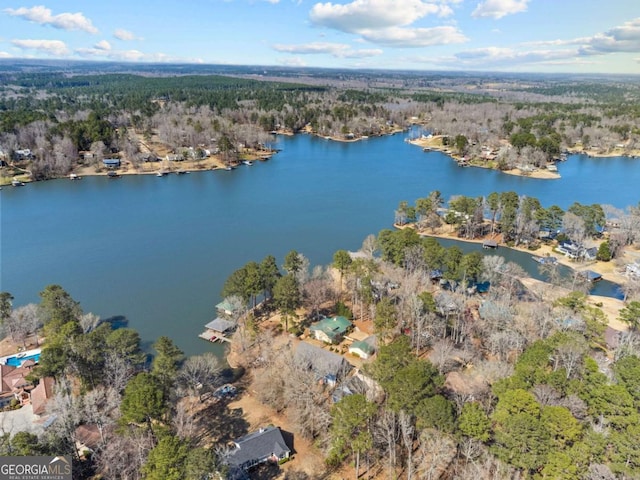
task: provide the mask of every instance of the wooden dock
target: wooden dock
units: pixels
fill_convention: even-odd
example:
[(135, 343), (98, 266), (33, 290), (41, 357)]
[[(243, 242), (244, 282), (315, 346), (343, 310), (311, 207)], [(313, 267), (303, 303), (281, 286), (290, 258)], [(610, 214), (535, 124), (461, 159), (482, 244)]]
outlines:
[(231, 339), (225, 336), (210, 330), (205, 330), (204, 332), (198, 335), (201, 338), (208, 341), (213, 342), (231, 342)]

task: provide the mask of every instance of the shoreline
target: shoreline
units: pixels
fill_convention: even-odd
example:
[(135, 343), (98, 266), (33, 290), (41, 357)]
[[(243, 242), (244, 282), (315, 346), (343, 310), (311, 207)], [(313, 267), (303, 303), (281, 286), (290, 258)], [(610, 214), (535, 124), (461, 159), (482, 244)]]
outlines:
[[(464, 167), (470, 167), (483, 168), (498, 171), (505, 174), (531, 178), (549, 180), (562, 178), (559, 173), (544, 169), (539, 168), (532, 171), (523, 171), (518, 168), (507, 170), (501, 170), (490, 164), (491, 160), (485, 160), (485, 165), (480, 165), (472, 162), (468, 162), (465, 158), (452, 152), (448, 146), (444, 146), (439, 140), (447, 135), (435, 135), (428, 138), (424, 137), (407, 140), (408, 143), (423, 148), (424, 151), (436, 151), (445, 154), (458, 163), (465, 162)], [(634, 150), (627, 152), (619, 148), (615, 148), (611, 151), (606, 153), (599, 152), (593, 149), (585, 149), (580, 147), (567, 148), (567, 152), (574, 155), (584, 155), (590, 158), (610, 158), (619, 157), (640, 158), (640, 150)]]
[[(521, 247), (512, 247), (498, 244), (502, 248), (506, 248), (529, 254), (533, 257), (555, 256), (559, 263), (577, 272), (585, 270), (592, 270), (601, 274), (602, 278), (620, 286), (626, 282), (627, 278), (622, 274), (613, 271), (614, 267), (613, 262), (598, 262), (590, 263), (581, 268), (576, 268), (576, 265), (567, 258), (553, 251), (553, 247), (545, 245), (534, 251)], [(608, 326), (619, 331), (628, 331), (628, 326), (619, 320), (619, 311), (625, 307), (625, 302), (621, 299), (607, 296), (587, 294), (587, 299), (590, 304), (601, 308), (606, 315)], [(527, 288), (540, 289), (553, 289), (552, 291), (560, 295), (571, 291), (554, 285), (548, 282), (530, 277), (526, 277), (520, 280)], [(445, 239), (482, 245), (484, 239), (461, 239), (456, 236), (443, 232), (433, 234), (418, 232), (420, 236), (432, 237), (438, 239)], [(404, 227), (394, 225), (395, 229)], [(630, 252), (626, 249), (624, 257)]]
[(538, 169), (530, 171), (524, 171), (518, 168), (506, 170), (501, 170), (493, 166), (493, 161), (487, 160), (484, 165), (474, 163), (472, 159), (469, 163), (466, 158), (452, 152), (448, 146), (444, 146), (439, 140), (445, 135), (437, 135), (430, 138), (418, 138), (406, 141), (421, 148), (426, 152), (435, 151), (445, 154), (455, 161), (461, 166), (466, 167), (472, 167), (493, 170), (510, 175), (518, 176), (522, 177), (548, 180), (561, 178), (560, 173), (542, 169)]
[[(0, 181), (0, 186), (11, 186), (11, 179), (15, 177), (25, 183), (32, 183), (45, 182), (50, 180), (71, 179), (72, 174), (78, 177), (74, 179), (79, 181), (82, 177), (103, 176), (108, 176), (110, 172), (115, 172), (117, 177), (133, 175), (156, 175), (160, 172), (164, 175), (173, 174), (192, 173), (216, 170), (226, 170), (226, 163), (217, 156), (211, 156), (198, 162), (191, 160), (176, 162), (159, 161), (142, 163), (137, 170), (129, 160), (122, 160), (121, 168), (108, 169), (104, 167), (88, 166), (73, 169), (67, 175), (40, 180), (33, 180), (26, 175), (6, 176), (0, 177), (4, 182)], [(243, 166), (243, 161), (259, 162), (266, 162), (278, 153), (278, 150), (260, 152), (256, 151), (244, 152), (240, 154), (238, 160), (229, 163), (232, 169)]]
[[(622, 285), (627, 282), (627, 278), (624, 274), (614, 271), (616, 267), (614, 261), (606, 262), (597, 261), (580, 263), (571, 261), (570, 259), (559, 253), (553, 251), (554, 246), (543, 244), (536, 250), (531, 250), (526, 247), (516, 246), (507, 246), (498, 242), (499, 248), (505, 248), (531, 255), (533, 257), (538, 257), (553, 256), (557, 258), (557, 263), (572, 269), (576, 272), (591, 270), (600, 274), (602, 278), (618, 285)], [(423, 236), (483, 245), (481, 244), (487, 239), (464, 239), (457, 237), (453, 231), (449, 232), (438, 232), (430, 233), (418, 231), (418, 235)], [(628, 248), (626, 248), (622, 258), (627, 256), (633, 251)], [(394, 224), (393, 227), (397, 229), (407, 228), (407, 226), (399, 226)]]

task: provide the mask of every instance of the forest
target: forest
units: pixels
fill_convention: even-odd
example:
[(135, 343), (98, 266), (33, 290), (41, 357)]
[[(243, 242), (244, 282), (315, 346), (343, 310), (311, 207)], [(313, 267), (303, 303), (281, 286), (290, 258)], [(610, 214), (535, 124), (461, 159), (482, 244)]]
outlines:
[[(25, 378), (29, 389), (53, 381), (56, 387), (45, 411), (53, 420), (44, 432), (4, 434), (0, 438), (0, 455), (70, 454), (76, 479), (222, 479), (229, 472), (230, 442), (252, 431), (247, 419), (215, 392), (230, 384), (285, 420), (294, 437), (304, 439), (322, 459), (320, 471), (306, 471), (304, 457), (251, 472), (257, 478), (362, 478), (443, 479), (450, 478), (619, 479), (640, 477), (640, 282), (630, 277), (624, 286), (624, 306), (614, 319), (586, 294), (590, 284), (576, 275), (562, 276), (556, 264), (540, 265), (547, 282), (530, 284), (522, 268), (498, 255), (465, 254), (459, 247), (444, 248), (428, 234), (448, 225), (465, 241), (499, 234), (506, 245), (534, 250), (542, 243), (598, 244), (596, 261), (619, 262), (627, 248), (637, 248), (640, 241), (640, 204), (621, 209), (606, 205), (573, 203), (565, 210), (513, 192), (495, 192), (485, 197), (454, 196), (446, 205), (438, 191), (424, 198), (402, 201), (395, 210), (394, 227), (366, 237), (359, 252), (336, 251), (331, 265), (313, 267), (303, 253), (292, 250), (280, 261), (270, 255), (241, 266), (228, 277), (221, 294), (232, 308), (227, 320), (236, 328), (227, 363), (210, 353), (186, 358), (170, 338), (159, 337), (152, 347), (142, 347), (138, 333), (119, 322), (89, 313), (60, 284), (44, 286), (37, 304), (14, 306), (11, 292), (0, 292), (1, 335), (22, 348), (45, 339), (38, 363)], [(3, 179), (26, 174), (34, 180), (62, 177), (81, 166), (99, 169), (103, 158), (117, 157), (138, 168), (155, 148), (175, 152), (212, 150), (233, 157), (243, 148), (268, 146), (273, 134), (305, 132), (341, 140), (386, 134), (415, 123), (447, 140), (460, 155), (481, 156), (484, 147), (497, 151), (500, 168), (526, 164), (542, 166), (569, 149), (597, 154), (632, 154), (640, 148), (640, 90), (635, 78), (460, 74), (203, 67), (175, 68), (69, 65), (62, 67), (26, 64), (16, 69), (0, 64), (0, 169)], [(339, 316), (368, 329), (376, 340), (374, 357), (362, 362), (340, 341), (323, 349), (359, 366), (357, 372), (327, 381), (296, 355), (298, 347), (310, 342), (311, 328), (320, 318)], [(78, 445), (88, 429), (95, 434), (91, 449)], [(7, 414), (19, 409), (19, 401), (9, 402)], [(608, 327), (613, 320), (625, 327), (620, 331)]]
[[(482, 211), (484, 228), (511, 235), (513, 241), (534, 243), (518, 225), (539, 221), (574, 241), (594, 239), (613, 244), (605, 261), (613, 261), (622, 248), (637, 245), (640, 238), (640, 207), (617, 211), (619, 225), (603, 236), (593, 225), (608, 221), (609, 207), (574, 203), (566, 211), (511, 192), (490, 194), (485, 198), (452, 197), (445, 210), (438, 191), (399, 205), (395, 220), (398, 228), (367, 236), (357, 254), (337, 250), (330, 265), (312, 267), (305, 255), (292, 249), (280, 262), (270, 255), (240, 267), (227, 278), (222, 293), (230, 312), (225, 318), (237, 326), (230, 352), (233, 368), (211, 353), (186, 358), (168, 337), (157, 338), (152, 352), (142, 350), (138, 333), (119, 321), (84, 312), (78, 302), (58, 284), (44, 287), (38, 304), (14, 306), (10, 292), (0, 292), (1, 333), (18, 345), (45, 340), (39, 362), (26, 379), (34, 384), (53, 378), (56, 386), (45, 412), (55, 419), (43, 433), (16, 432), (0, 437), (0, 455), (70, 454), (74, 459), (74, 478), (169, 479), (223, 478), (228, 473), (229, 442), (249, 432), (249, 423), (215, 393), (232, 382), (241, 396), (250, 393), (275, 414), (287, 420), (291, 433), (311, 443), (323, 460), (323, 471), (304, 471), (305, 458), (294, 458), (291, 467), (261, 467), (251, 478), (323, 478), (327, 475), (417, 479), (460, 478), (533, 478), (596, 479), (635, 478), (640, 472), (638, 441), (640, 366), (640, 282), (631, 278), (624, 286), (625, 304), (616, 320), (628, 327), (611, 338), (610, 317), (587, 294), (588, 282), (557, 274), (557, 265), (541, 265), (548, 283), (528, 284), (523, 269), (498, 255), (464, 254), (458, 246), (443, 248), (435, 238), (418, 234), (450, 221), (461, 236), (481, 229), (464, 225), (477, 215), (451, 215), (467, 203)], [(329, 344), (324, 349), (360, 366), (355, 373), (341, 372), (336, 382), (326, 382), (295, 353), (301, 344), (309, 342), (310, 328), (319, 319), (339, 315), (357, 323), (376, 337), (376, 356), (363, 362), (347, 352), (346, 343)], [(97, 432), (91, 449), (77, 445), (87, 427)], [(19, 407), (13, 401), (6, 411)]]
[[(2, 174), (6, 178), (26, 172), (33, 181), (63, 176), (86, 164), (100, 165), (101, 158), (119, 156), (136, 168), (149, 157), (149, 144), (178, 154), (188, 148), (237, 153), (241, 146), (258, 148), (269, 143), (272, 132), (306, 132), (337, 139), (351, 139), (382, 134), (417, 123), (435, 134), (456, 139), (457, 152), (468, 157), (481, 157), (483, 147), (499, 151), (498, 166), (505, 169), (518, 165), (542, 166), (568, 149), (604, 156), (613, 152), (632, 155), (640, 148), (638, 86), (634, 79), (597, 77), (580, 80), (540, 76), (527, 77), (486, 75), (420, 74), (413, 72), (347, 72), (324, 70), (316, 72), (271, 69), (258, 74), (252, 69), (222, 68), (171, 74), (171, 68), (161, 74), (140, 66), (138, 71), (105, 73), (77, 67), (60, 71), (55, 68), (0, 70), (0, 155), (9, 169)], [(91, 152), (90, 160), (85, 159), (84, 152)]]

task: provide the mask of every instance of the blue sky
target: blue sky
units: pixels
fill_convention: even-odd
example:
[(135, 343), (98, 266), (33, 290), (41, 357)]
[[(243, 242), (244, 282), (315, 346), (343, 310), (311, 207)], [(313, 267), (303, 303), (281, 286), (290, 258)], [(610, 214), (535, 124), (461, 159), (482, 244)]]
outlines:
[(324, 67), (432, 70), (469, 70), (535, 72), (640, 73), (640, 1), (635, 0), (364, 0), (313, 1), (309, 0), (111, 0), (103, 1), (57, 0), (34, 4), (21, 1), (3, 0), (0, 9), (0, 57), (47, 58), (152, 62), (183, 62)]

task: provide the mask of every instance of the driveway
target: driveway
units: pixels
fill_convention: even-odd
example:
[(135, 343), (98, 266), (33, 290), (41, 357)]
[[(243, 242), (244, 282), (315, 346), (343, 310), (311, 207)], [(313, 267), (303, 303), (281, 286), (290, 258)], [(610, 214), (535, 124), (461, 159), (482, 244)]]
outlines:
[(0, 434), (9, 433), (13, 435), (21, 431), (26, 431), (37, 435), (43, 432), (44, 428), (42, 419), (38, 419), (34, 416), (32, 405), (27, 405), (17, 410), (6, 412), (0, 412)]

